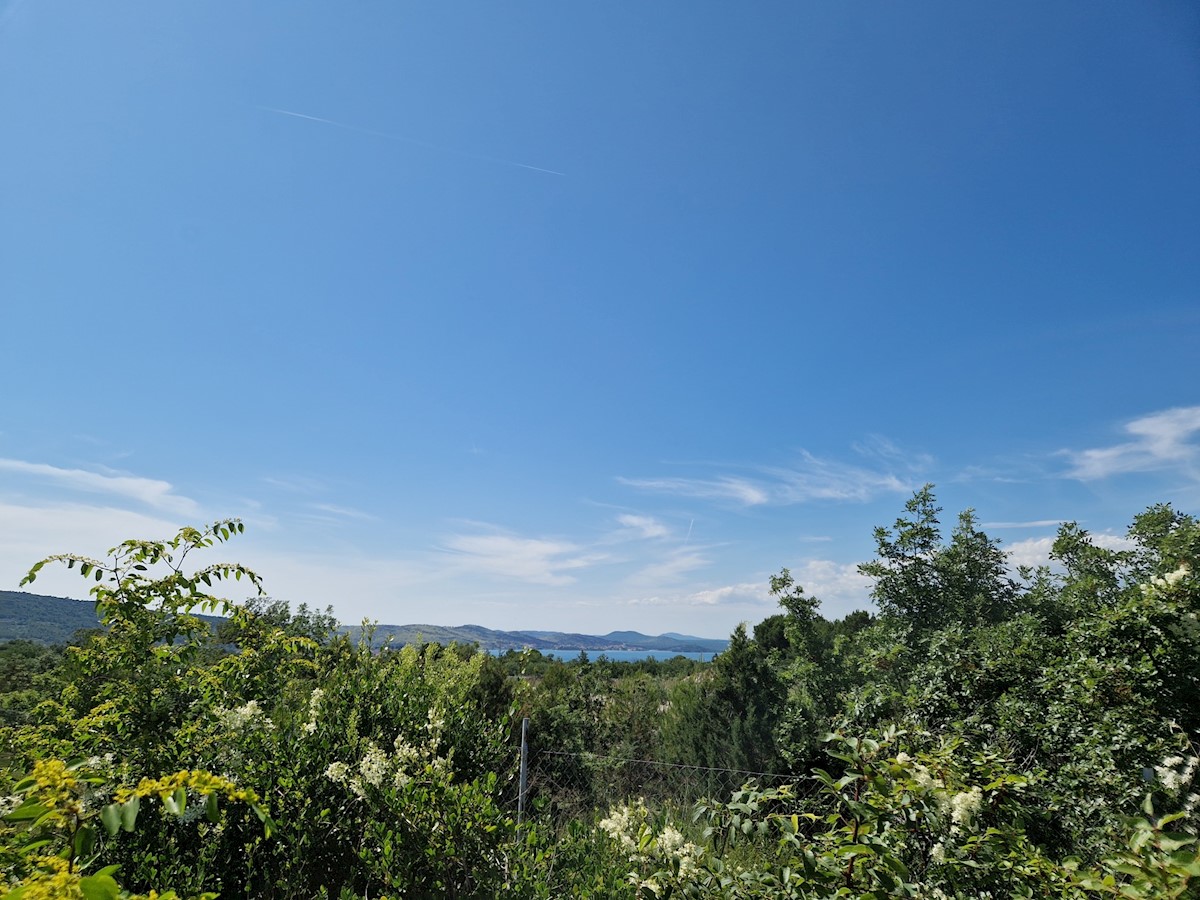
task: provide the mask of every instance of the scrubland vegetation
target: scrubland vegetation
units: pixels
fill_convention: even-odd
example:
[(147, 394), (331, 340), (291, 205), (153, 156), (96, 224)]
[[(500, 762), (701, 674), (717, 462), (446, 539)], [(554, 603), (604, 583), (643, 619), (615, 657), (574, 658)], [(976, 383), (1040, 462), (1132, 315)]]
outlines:
[[(0, 648), (0, 803), (0, 862), (7, 897), (177, 897), (340, 898), (415, 897), (773, 898), (1198, 897), (1196, 743), (1200, 722), (1200, 522), (1165, 505), (1135, 517), (1127, 550), (1102, 549), (1074, 524), (1060, 528), (1050, 568), (1016, 573), (968, 511), (945, 535), (931, 488), (917, 492), (893, 527), (876, 529), (877, 556), (861, 569), (874, 579), (876, 611), (830, 622), (785, 569), (771, 581), (781, 612), (746, 630), (712, 664), (558, 662), (533, 653), (491, 657), (470, 647), (427, 645), (380, 651), (335, 634), (331, 617), (261, 599), (234, 605), (215, 598), (235, 581), (258, 588), (258, 577), (240, 566), (198, 559), (242, 530), (235, 520), (183, 531), (169, 541), (127, 541), (102, 561), (62, 555), (43, 564), (71, 566), (89, 580), (105, 627), (57, 650), (17, 641)], [(607, 771), (596, 758), (655, 760), (707, 777), (726, 770), (791, 776), (753, 780), (730, 792), (714, 778), (698, 801)], [(522, 717), (530, 718), (531, 757), (539, 765), (522, 822), (517, 819), (518, 736)], [(219, 633), (192, 613), (228, 615)]]

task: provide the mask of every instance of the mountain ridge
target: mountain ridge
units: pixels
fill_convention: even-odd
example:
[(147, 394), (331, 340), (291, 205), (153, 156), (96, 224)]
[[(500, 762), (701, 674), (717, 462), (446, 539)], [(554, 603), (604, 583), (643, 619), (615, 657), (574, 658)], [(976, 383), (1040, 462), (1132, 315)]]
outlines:
[[(672, 632), (659, 635), (647, 635), (634, 631), (620, 630), (601, 635), (541, 630), (499, 630), (471, 624), (459, 626), (438, 626), (426, 624), (393, 625), (379, 624), (373, 628), (372, 643), (379, 646), (389, 642), (395, 645), (425, 641), (441, 643), (477, 644), (488, 652), (529, 649), (544, 651), (656, 651), (664, 653), (719, 653), (727, 647), (729, 640), (699, 637)], [(48, 644), (65, 644), (80, 629), (100, 628), (95, 609), (95, 602), (15, 591), (0, 591), (0, 640), (26, 639)], [(341, 630), (355, 638), (362, 634), (363, 627), (342, 625)], [(206, 620), (219, 623), (220, 617), (200, 616)]]

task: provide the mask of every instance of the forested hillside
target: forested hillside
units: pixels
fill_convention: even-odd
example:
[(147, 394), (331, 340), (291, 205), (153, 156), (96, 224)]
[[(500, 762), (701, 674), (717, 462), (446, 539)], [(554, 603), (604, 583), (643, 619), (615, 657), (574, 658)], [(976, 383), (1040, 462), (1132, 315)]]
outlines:
[[(632, 631), (611, 632), (607, 636), (547, 631), (500, 631), (473, 625), (451, 627), (422, 624), (406, 625), (377, 624), (369, 626), (371, 640), (377, 648), (389, 644), (396, 647), (409, 643), (475, 644), (484, 650), (495, 652), (526, 648), (544, 651), (590, 651), (637, 650), (658, 651), (658, 655), (677, 653), (718, 653), (728, 645), (728, 640), (703, 638), (673, 633), (654, 636)], [(16, 591), (0, 591), (0, 641), (27, 640), (50, 645), (67, 643), (79, 632), (98, 628), (101, 624), (94, 601), (83, 601)], [(328, 619), (330, 626), (357, 640), (365, 631), (361, 625), (338, 626), (330, 611), (321, 614), (305, 609), (298, 611), (301, 617), (318, 615)], [(287, 607), (262, 601), (255, 607), (260, 614), (280, 616)], [(227, 622), (223, 617), (199, 615), (200, 619), (219, 630)]]
[[(762, 898), (1197, 897), (1197, 742), (1200, 725), (1200, 522), (1163, 504), (1134, 517), (1128, 550), (1103, 549), (1074, 523), (1060, 528), (1049, 567), (1017, 571), (968, 510), (946, 530), (931, 487), (913, 495), (899, 519), (875, 531), (876, 556), (861, 567), (872, 579), (876, 611), (830, 621), (785, 568), (770, 583), (780, 612), (751, 627), (740, 627), (713, 663), (563, 663), (532, 652), (490, 657), (469, 647), (430, 644), (380, 652), (335, 631), (321, 616), (292, 616), (262, 604), (228, 605), (214, 595), (230, 578), (257, 586), (253, 572), (197, 559), (242, 530), (237, 521), (183, 531), (170, 543), (127, 541), (105, 562), (76, 559), (108, 628), (61, 653), (18, 641), (2, 650), (0, 794), (8, 795), (0, 855), (12, 897), (127, 896), (320, 897), (681, 897)], [(529, 794), (518, 798), (521, 722), (527, 717)], [(191, 611), (229, 615), (220, 638)]]
[(79, 631), (98, 627), (99, 622), (94, 601), (79, 601), (24, 592), (0, 590), (0, 640), (28, 640), (46, 644), (64, 644)]

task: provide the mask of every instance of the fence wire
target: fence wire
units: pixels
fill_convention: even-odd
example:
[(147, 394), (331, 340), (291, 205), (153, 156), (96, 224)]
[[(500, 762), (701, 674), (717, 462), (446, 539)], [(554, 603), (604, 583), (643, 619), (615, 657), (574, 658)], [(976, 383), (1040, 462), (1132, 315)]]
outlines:
[(699, 800), (728, 801), (733, 793), (749, 783), (762, 788), (796, 784), (804, 794), (809, 790), (806, 780), (795, 775), (680, 764), (583, 752), (540, 750), (529, 755), (526, 808), (534, 815), (561, 824), (571, 820), (591, 821), (605, 814), (615, 805), (641, 798), (653, 809), (689, 809)]

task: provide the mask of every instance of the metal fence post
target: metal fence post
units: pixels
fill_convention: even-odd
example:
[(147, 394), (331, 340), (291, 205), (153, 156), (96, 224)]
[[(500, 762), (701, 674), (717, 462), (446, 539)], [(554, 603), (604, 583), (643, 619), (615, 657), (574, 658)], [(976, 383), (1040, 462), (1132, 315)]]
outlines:
[(518, 827), (522, 825), (527, 787), (527, 777), (528, 755), (527, 733), (529, 722), (529, 717), (522, 718), (521, 732), (519, 786), (517, 820)]

